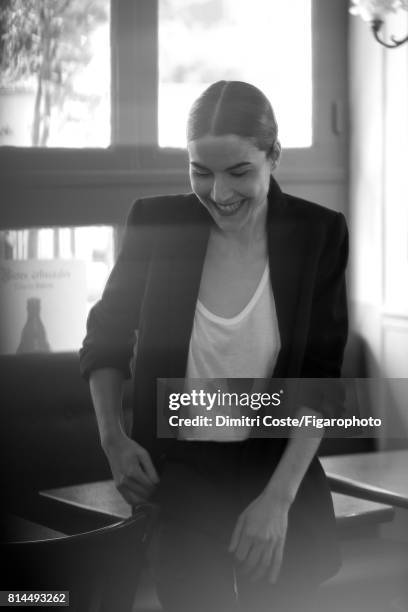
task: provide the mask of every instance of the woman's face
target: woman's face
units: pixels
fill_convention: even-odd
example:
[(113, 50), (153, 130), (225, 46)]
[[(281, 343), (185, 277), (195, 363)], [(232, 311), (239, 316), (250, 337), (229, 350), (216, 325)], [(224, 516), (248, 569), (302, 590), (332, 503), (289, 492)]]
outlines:
[(260, 150), (248, 139), (229, 134), (218, 136), (207, 135), (188, 143), (188, 149), (190, 168), (190, 180), (193, 191), (211, 215), (219, 228), (224, 231), (238, 231), (255, 221), (259, 214), (266, 210), (270, 176), (275, 164), (265, 151)]

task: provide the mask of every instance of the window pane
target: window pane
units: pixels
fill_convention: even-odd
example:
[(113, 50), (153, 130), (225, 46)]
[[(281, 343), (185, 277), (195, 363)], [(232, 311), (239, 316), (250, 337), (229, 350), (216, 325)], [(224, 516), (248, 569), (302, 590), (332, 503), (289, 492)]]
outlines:
[(84, 337), (87, 314), (95, 302), (99, 299), (113, 264), (114, 250), (114, 229), (106, 225), (92, 227), (42, 228), (0, 232), (0, 354), (78, 350)]
[(248, 81), (262, 89), (272, 102), (279, 123), (281, 140), (284, 147), (307, 147), (312, 145), (312, 70), (311, 47), (311, 0), (292, 0), (286, 3), (279, 0), (220, 0), (159, 0), (159, 146), (185, 147), (185, 124), (188, 111), (193, 101), (209, 84), (220, 79)]
[(0, 90), (0, 145), (59, 147), (107, 147), (110, 142), (110, 0), (8, 0), (0, 10), (0, 32), (2, 36)]

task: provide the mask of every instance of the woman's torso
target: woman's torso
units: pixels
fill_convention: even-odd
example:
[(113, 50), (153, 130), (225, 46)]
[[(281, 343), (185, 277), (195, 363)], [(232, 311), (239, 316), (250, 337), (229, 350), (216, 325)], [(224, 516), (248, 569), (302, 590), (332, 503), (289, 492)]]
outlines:
[[(280, 347), (280, 340), (267, 256), (266, 235), (254, 244), (242, 245), (216, 234), (210, 238), (205, 259), (190, 343), (187, 365), (185, 391), (200, 390), (217, 395), (234, 393), (238, 387), (233, 379), (266, 379), (264, 385), (261, 380), (255, 380), (247, 392), (263, 392), (266, 387), (266, 381), (272, 374)], [(214, 405), (211, 411), (211, 425), (188, 428), (182, 428), (179, 432), (179, 438), (200, 440), (237, 441), (247, 438), (250, 434), (257, 413), (238, 403), (223, 403)], [(187, 416), (194, 416), (192, 408)]]
[(208, 310), (218, 316), (227, 318), (235, 316), (243, 310), (253, 295), (260, 281), (268, 259), (267, 252), (267, 241), (266, 232), (263, 233), (261, 239), (246, 245), (224, 236), (216, 231), (211, 231), (209, 239), (201, 279), (198, 299)]

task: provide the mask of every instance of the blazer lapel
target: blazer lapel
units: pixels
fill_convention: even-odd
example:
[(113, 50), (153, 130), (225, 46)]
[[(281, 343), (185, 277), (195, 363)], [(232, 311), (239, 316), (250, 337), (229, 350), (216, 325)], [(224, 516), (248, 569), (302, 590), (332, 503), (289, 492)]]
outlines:
[(268, 230), (268, 248), (271, 283), (274, 295), (281, 342), (281, 348), (273, 374), (274, 378), (295, 375), (294, 370), (295, 329), (301, 290), (303, 261), (305, 255), (304, 242), (304, 234), (299, 227), (288, 209), (288, 204), (276, 181), (272, 177), (268, 198), (268, 215), (267, 220)]
[(189, 346), (204, 262), (212, 220), (196, 197), (192, 195), (188, 202), (188, 208), (185, 212), (185, 218), (175, 231), (173, 244), (175, 265), (172, 266), (170, 271), (171, 277), (169, 284), (169, 311), (168, 315), (169, 333), (169, 350), (168, 369), (168, 378), (181, 378), (185, 376)]

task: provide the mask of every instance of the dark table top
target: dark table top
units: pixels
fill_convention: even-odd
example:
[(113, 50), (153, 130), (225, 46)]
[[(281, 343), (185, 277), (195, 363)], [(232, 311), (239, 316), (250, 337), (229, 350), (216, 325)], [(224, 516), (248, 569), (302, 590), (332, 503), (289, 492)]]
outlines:
[[(113, 480), (108, 480), (54, 489), (41, 492), (44, 497), (87, 510), (96, 511), (114, 518), (122, 519), (131, 515), (131, 508), (116, 489)], [(357, 522), (368, 524), (378, 523), (393, 519), (393, 509), (388, 505), (361, 499), (338, 493), (332, 493), (337, 524), (342, 527), (355, 524)]]
[(403, 450), (375, 452), (333, 456), (320, 458), (332, 489), (340, 492), (374, 501), (401, 507), (408, 508), (408, 450)]
[(1, 534), (4, 538), (4, 541), (11, 542), (42, 540), (46, 540), (64, 537), (66, 534), (15, 515), (7, 514), (2, 519), (4, 533)]

